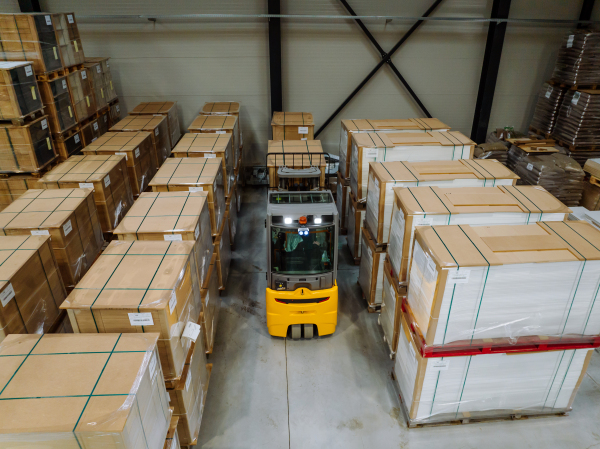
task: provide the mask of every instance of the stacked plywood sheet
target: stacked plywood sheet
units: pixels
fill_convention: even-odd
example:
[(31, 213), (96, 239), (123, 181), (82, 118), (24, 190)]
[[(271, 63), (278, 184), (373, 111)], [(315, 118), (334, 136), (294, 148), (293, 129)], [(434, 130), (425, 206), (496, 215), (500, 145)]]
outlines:
[(298, 112), (274, 112), (273, 115), (271, 124), (272, 128), (273, 140), (277, 141), (282, 140), (314, 140), (314, 122), (312, 113)]
[(170, 141), (168, 131), (168, 119), (164, 116), (128, 116), (109, 128), (111, 132), (122, 132), (127, 131), (134, 132), (141, 131), (150, 133), (150, 138), (154, 149), (155, 161), (155, 165), (158, 169), (171, 154)]
[(168, 128), (170, 139), (170, 146), (172, 150), (181, 137), (181, 129), (180, 131), (176, 102), (142, 102), (129, 112), (130, 115), (163, 115), (167, 117), (168, 123)]
[(43, 105), (33, 68), (31, 63), (27, 62), (22, 62), (4, 61), (0, 63), (0, 120), (20, 119), (26, 116), (42, 110)]

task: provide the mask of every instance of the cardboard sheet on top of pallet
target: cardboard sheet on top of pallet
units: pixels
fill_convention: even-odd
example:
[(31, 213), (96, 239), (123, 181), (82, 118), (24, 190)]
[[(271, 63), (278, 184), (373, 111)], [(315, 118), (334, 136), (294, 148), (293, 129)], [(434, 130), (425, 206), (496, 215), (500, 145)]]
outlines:
[(424, 226), (466, 224), (473, 226), (508, 225), (532, 224), (541, 221), (545, 222), (566, 220), (571, 210), (543, 188), (536, 186), (510, 186), (455, 188), (431, 187), (393, 188), (393, 205), (385, 204), (384, 210), (379, 209), (379, 223), (376, 216), (372, 211), (378, 209), (367, 205), (367, 227), (374, 236), (377, 228), (380, 236), (389, 234), (388, 257), (395, 275), (402, 286), (407, 284), (407, 270), (410, 266), (416, 226)]
[(48, 172), (40, 179), (40, 183), (47, 189), (59, 189), (88, 188), (93, 189), (96, 207), (103, 232), (112, 232), (134, 202), (128, 175), (125, 157), (121, 155), (107, 156), (87, 155), (89, 156), (72, 156), (67, 160)]
[(279, 182), (278, 171), (279, 167), (286, 167), (296, 169), (315, 167), (319, 167), (321, 172), (320, 185), (325, 185), (325, 176), (327, 165), (320, 140), (309, 140), (305, 141), (295, 140), (270, 140), (268, 143), (268, 153), (277, 153), (267, 155), (267, 167), (269, 171), (269, 187), (274, 188), (279, 187)]
[(110, 132), (120, 132), (129, 131), (133, 132), (140, 131), (148, 132), (154, 148), (154, 153), (156, 160), (155, 164), (158, 169), (171, 154), (171, 150), (168, 129), (168, 119), (164, 116), (138, 116), (132, 115), (124, 118), (114, 125), (110, 127)]
[(3, 399), (5, 406), (0, 409), (0, 433), (9, 446), (38, 447), (53, 449), (100, 447), (108, 449), (136, 449), (140, 447), (139, 439), (145, 435), (148, 449), (162, 449), (170, 422), (169, 401), (158, 358), (156, 333), (120, 334), (111, 333), (102, 335), (71, 334), (11, 335), (0, 346), (3, 368), (0, 380), (4, 386)]
[(223, 134), (211, 133), (185, 133), (172, 152), (174, 157), (178, 158), (189, 157), (199, 157), (212, 158), (216, 157), (220, 158), (223, 166), (223, 174), (225, 181), (225, 190), (226, 196), (229, 196), (235, 180), (234, 170), (236, 163), (234, 159), (233, 142), (232, 135), (228, 133)]
[(178, 116), (177, 107), (177, 102), (172, 102), (143, 102), (137, 105), (133, 110), (129, 111), (129, 115), (165, 115), (168, 119), (168, 123), (171, 149), (175, 146), (181, 137), (181, 133)]
[(585, 375), (593, 350), (586, 349), (498, 354), (485, 354), (437, 358), (423, 358), (419, 352), (408, 324), (402, 316), (394, 370), (408, 424), (412, 426), (425, 423), (447, 422), (466, 419), (495, 418), (509, 419), (515, 415), (555, 414), (570, 411), (578, 389)]
[(66, 293), (50, 243), (50, 236), (21, 235), (19, 236), (0, 236), (0, 297), (0, 343), (8, 334), (45, 333), (59, 317), (59, 306), (66, 297)]
[(211, 234), (210, 216), (207, 197), (209, 192), (191, 192), (182, 191), (178, 192), (146, 192), (141, 194), (127, 214), (113, 232), (121, 240), (155, 240), (174, 241), (187, 240), (195, 242), (195, 253), (200, 287), (204, 285), (213, 252), (213, 242)]
[(421, 133), (397, 133), (393, 134), (379, 133), (361, 133), (352, 135), (352, 151), (350, 163), (350, 184), (355, 186), (359, 189), (352, 189), (358, 198), (363, 198), (366, 192), (370, 162), (391, 162), (395, 161), (412, 162), (441, 161), (450, 161), (466, 159), (472, 159), (475, 143), (459, 132), (423, 132)]
[(29, 190), (2, 211), (0, 213), (0, 235), (50, 235), (53, 252), (58, 264), (63, 281), (67, 287), (73, 287), (87, 271), (99, 253), (104, 242), (94, 202), (92, 189), (78, 189), (42, 190)]
[(42, 110), (43, 106), (38, 86), (32, 64), (28, 62), (10, 61), (0, 61), (0, 119), (5, 120), (24, 118), (26, 116)]
[(159, 332), (158, 349), (165, 379), (176, 379), (181, 376), (190, 345), (190, 340), (181, 336), (188, 321), (197, 322), (200, 315), (197, 306), (200, 302), (200, 293), (194, 255), (194, 241), (130, 241), (116, 240), (111, 242), (92, 267), (62, 304), (61, 309), (67, 309), (74, 331), (84, 333), (110, 333), (116, 330), (128, 333)]
[(150, 183), (153, 191), (157, 192), (180, 191), (208, 191), (208, 200), (211, 222), (212, 235), (217, 236), (221, 228), (226, 208), (223, 173), (221, 161), (216, 158), (168, 158)]
[(138, 195), (145, 190), (156, 172), (156, 162), (157, 158), (153, 144), (149, 132), (108, 132), (86, 146), (82, 151), (84, 155), (121, 155), (125, 156), (131, 188), (134, 195)]
[(273, 140), (314, 140), (314, 121), (312, 113), (302, 112), (273, 112), (271, 124), (272, 128), (272, 134)]
[[(240, 150), (243, 146), (243, 132), (240, 117), (240, 102), (206, 102), (200, 112), (201, 115), (232, 115), (236, 116), (238, 121), (239, 143)], [(237, 150), (235, 154), (239, 154)]]
[(0, 172), (15, 173), (27, 173), (38, 172), (56, 159), (57, 154), (52, 142), (48, 119), (47, 115), (19, 126), (8, 123), (0, 123)]
[(234, 163), (234, 168), (238, 168), (238, 161), (240, 154), (240, 137), (238, 117), (233, 115), (218, 116), (212, 115), (201, 115), (203, 114), (197, 116), (188, 128), (188, 133), (217, 133), (221, 134), (225, 133), (232, 134), (233, 138), (232, 144), (235, 162)]
[(600, 334), (600, 308), (592, 306), (600, 285), (600, 231), (586, 222), (570, 222), (540, 222), (528, 225), (505, 225), (472, 227), (468, 225), (430, 226), (417, 227), (409, 275), (408, 302), (427, 345), (434, 350), (439, 347), (479, 347), (492, 339), (493, 345), (508, 344), (518, 346), (520, 337), (536, 336), (547, 344), (592, 341)]
[(386, 132), (395, 133), (400, 133), (407, 132), (412, 133), (434, 131), (449, 131), (450, 127), (439, 120), (435, 118), (414, 118), (410, 119), (394, 119), (374, 120), (364, 119), (342, 120), (341, 129), (339, 153), (339, 169), (345, 179), (350, 178), (350, 165), (352, 145), (352, 135), (356, 133)]

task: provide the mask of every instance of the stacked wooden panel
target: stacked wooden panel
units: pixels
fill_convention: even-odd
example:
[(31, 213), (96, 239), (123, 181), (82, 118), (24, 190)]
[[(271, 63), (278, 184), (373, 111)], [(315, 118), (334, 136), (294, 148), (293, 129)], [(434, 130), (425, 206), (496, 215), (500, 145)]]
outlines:
[(180, 129), (176, 102), (142, 102), (129, 112), (130, 115), (163, 115), (167, 117), (168, 123), (168, 128), (170, 139), (170, 146), (172, 150), (181, 137), (181, 131)]
[(155, 165), (158, 169), (171, 154), (168, 126), (168, 121), (167, 117), (158, 115), (152, 116), (143, 115), (145, 116), (128, 116), (110, 127), (110, 132), (132, 132), (141, 131), (150, 133), (150, 138), (154, 149), (155, 161)]

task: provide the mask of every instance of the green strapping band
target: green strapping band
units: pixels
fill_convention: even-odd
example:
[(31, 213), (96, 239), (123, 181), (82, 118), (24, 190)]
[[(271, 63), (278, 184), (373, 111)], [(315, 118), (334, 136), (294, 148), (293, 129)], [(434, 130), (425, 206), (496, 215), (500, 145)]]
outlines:
[(414, 177), (417, 184), (415, 185), (417, 186), (419, 185), (419, 181), (418, 179), (411, 170), (407, 167), (403, 161), (400, 161), (404, 167), (408, 170), (413, 177)]
[(469, 356), (469, 360), (462, 387), (460, 397), (458, 401), (456, 414), (455, 417), (456, 419), (458, 416), (459, 410), (464, 392), (468, 375), (469, 370), (471, 361), (472, 361), (472, 356)]
[[(514, 189), (514, 186), (503, 186), (505, 187), (507, 192), (513, 196), (528, 212), (527, 223), (525, 224), (529, 224), (531, 214), (531, 210), (520, 201), (509, 189), (509, 187), (513, 187)], [(541, 216), (540, 214), (540, 218), (541, 220)], [(535, 205), (533, 202), (532, 203)]]
[(556, 404), (556, 400), (557, 401), (565, 381), (566, 377), (568, 373), (573, 360), (576, 352), (576, 350), (572, 350), (572, 355), (566, 370), (560, 387), (556, 395), (556, 397), (552, 408), (555, 408)]
[(440, 201), (442, 204), (446, 209), (448, 211), (449, 217), (447, 225), (450, 225), (451, 218), (452, 216), (451, 212), (447, 207), (445, 204), (437, 194), (434, 189), (430, 186), (431, 191), (433, 192)]
[[(433, 414), (433, 410), (435, 398), (437, 392), (437, 388), (439, 383), (439, 380), (441, 372), (442, 371), (438, 371), (438, 376), (436, 381), (436, 385), (434, 391), (430, 412), (430, 416), (434, 415)], [(439, 360), (443, 361), (444, 357), (443, 357)]]
[(44, 336), (44, 334), (42, 334), (38, 340), (23, 360), (19, 365), (13, 374), (5, 385), (0, 391), (0, 395), (1, 395), (13, 379), (17, 373), (31, 354), (36, 347)]
[(563, 350), (562, 354), (557, 366), (556, 367), (554, 376), (548, 388), (548, 392), (546, 397), (542, 405), (542, 409), (543, 408), (547, 407), (545, 405), (548, 400), (551, 391), (555, 381), (558, 374), (558, 369), (559, 369), (566, 352), (567, 351)]
[[(458, 140), (457, 138), (450, 133), (447, 134), (449, 135), (441, 134), (445, 137), (451, 142), (453, 143), (454, 147), (455, 148), (456, 148), (456, 144), (449, 136)], [(460, 159), (463, 159), (464, 150), (465, 146), (464, 143), (463, 143), (459, 141), (458, 144), (461, 145), (461, 152)], [(454, 158), (454, 150), (453, 152), (453, 160)]]
[[(475, 166), (471, 165), (471, 161), (464, 159), (465, 163), (483, 177), (484, 181), (484, 188), (488, 178), (481, 173)], [(489, 171), (485, 170), (493, 179), (493, 183), (492, 187), (495, 187), (495, 183), (496, 179)], [(482, 170), (484, 170), (483, 167), (479, 166)], [(469, 161), (469, 162), (465, 162), (467, 161)]]
[[(411, 194), (421, 209), (423, 213), (424, 212), (426, 211), (424, 209), (418, 200), (410, 189), (410, 187), (406, 189), (411, 193)], [(423, 216), (426, 217), (426, 214)]]

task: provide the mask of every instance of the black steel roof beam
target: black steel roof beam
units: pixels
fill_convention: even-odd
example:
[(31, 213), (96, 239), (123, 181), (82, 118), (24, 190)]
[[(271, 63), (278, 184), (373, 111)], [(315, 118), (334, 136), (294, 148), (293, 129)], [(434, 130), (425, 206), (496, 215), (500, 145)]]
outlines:
[[(583, 0), (579, 18), (580, 21), (590, 21), (594, 6), (595, 0)], [(587, 27), (589, 25), (579, 23), (577, 26), (578, 29)]]
[(39, 0), (18, 0), (19, 7), (21, 12), (24, 13), (29, 13), (42, 12), (40, 7)]
[[(271, 18), (268, 20), (269, 40), (269, 62), (270, 84), (271, 117), (274, 111), (283, 111), (282, 76), (281, 41), (281, 19), (277, 18)], [(280, 14), (280, 0), (268, 0), (268, 14)]]

